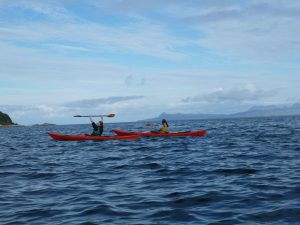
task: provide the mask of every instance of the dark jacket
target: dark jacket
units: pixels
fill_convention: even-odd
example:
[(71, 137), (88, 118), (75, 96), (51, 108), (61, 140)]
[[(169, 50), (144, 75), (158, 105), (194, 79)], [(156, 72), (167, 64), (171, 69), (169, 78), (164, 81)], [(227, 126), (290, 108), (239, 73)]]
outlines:
[(99, 136), (101, 136), (103, 132), (103, 125), (101, 126), (97, 126), (95, 122), (92, 122), (93, 130), (93, 131), (92, 135)]

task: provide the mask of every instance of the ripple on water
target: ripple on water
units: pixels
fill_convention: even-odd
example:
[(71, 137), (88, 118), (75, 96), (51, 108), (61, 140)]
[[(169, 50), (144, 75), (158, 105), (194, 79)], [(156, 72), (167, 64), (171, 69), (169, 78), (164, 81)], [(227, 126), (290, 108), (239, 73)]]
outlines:
[(295, 223), (300, 221), (300, 208), (298, 207), (296, 208), (282, 208), (274, 210), (264, 211), (257, 213), (249, 214), (244, 216), (240, 216), (240, 219), (248, 221), (263, 222), (261, 223), (268, 222), (274, 222), (291, 223)]
[(215, 172), (223, 175), (231, 176), (229, 175), (242, 175), (255, 174), (259, 171), (258, 170), (249, 168), (225, 168), (221, 169), (217, 169), (213, 171)]
[(159, 210), (156, 212), (155, 212), (148, 216), (148, 218), (151, 218), (157, 220), (161, 220), (173, 222), (184, 222), (195, 221), (196, 219), (197, 218), (190, 213), (182, 209), (167, 209), (165, 210)]
[(84, 216), (88, 216), (96, 214), (98, 215), (109, 216), (117, 217), (126, 216), (131, 216), (136, 214), (133, 212), (126, 211), (118, 209), (117, 209), (114, 207), (108, 205), (104, 203), (103, 203), (101, 204), (100, 204), (91, 208), (89, 208), (83, 211), (80, 215)]

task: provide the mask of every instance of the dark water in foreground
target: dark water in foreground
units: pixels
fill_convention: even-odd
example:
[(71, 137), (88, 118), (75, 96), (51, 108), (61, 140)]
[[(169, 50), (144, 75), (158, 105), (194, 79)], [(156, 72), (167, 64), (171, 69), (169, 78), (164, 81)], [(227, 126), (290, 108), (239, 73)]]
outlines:
[[(111, 141), (99, 142), (87, 141), (63, 142), (51, 140), (45, 132), (50, 131), (68, 133), (90, 133), (90, 125), (40, 127), (0, 128), (0, 224), (211, 224), (300, 224), (300, 117), (277, 117), (267, 118), (188, 121), (178, 122), (173, 126), (173, 130), (193, 130), (206, 128), (208, 132), (206, 137), (156, 138), (145, 138), (135, 141)], [(107, 132), (112, 128), (139, 130), (147, 128), (140, 123), (130, 123), (126, 124), (107, 124), (105, 128)]]

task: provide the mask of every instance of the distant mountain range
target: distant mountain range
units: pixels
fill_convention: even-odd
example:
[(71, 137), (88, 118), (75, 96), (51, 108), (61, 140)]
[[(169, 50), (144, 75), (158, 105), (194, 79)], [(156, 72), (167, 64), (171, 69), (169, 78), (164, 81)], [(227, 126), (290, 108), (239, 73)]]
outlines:
[(255, 106), (251, 108), (246, 111), (232, 114), (181, 114), (183, 113), (169, 114), (164, 112), (157, 117), (143, 120), (141, 121), (159, 121), (163, 119), (164, 118), (168, 120), (196, 120), (201, 119), (224, 118), (236, 118), (259, 117), (282, 116), (289, 116), (300, 115), (300, 103), (296, 103), (291, 106), (270, 105), (268, 106)]

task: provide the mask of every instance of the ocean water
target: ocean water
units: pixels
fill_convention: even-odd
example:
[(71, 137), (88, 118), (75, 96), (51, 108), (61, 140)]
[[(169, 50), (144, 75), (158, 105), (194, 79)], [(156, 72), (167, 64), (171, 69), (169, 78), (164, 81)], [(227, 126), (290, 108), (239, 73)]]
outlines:
[[(64, 133), (88, 133), (92, 130), (89, 124), (60, 126), (0, 128), (0, 224), (62, 224), (196, 224), (300, 224), (300, 117), (274, 117), (264, 118), (209, 120), (170, 122), (170, 130), (177, 131), (207, 129), (206, 137), (147, 137), (132, 141), (76, 141), (68, 142), (52, 140), (47, 134), (48, 131)], [(106, 135), (111, 129), (144, 130), (148, 128), (142, 123), (105, 124)]]

